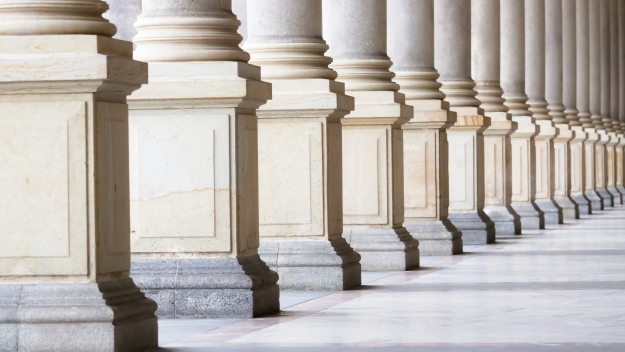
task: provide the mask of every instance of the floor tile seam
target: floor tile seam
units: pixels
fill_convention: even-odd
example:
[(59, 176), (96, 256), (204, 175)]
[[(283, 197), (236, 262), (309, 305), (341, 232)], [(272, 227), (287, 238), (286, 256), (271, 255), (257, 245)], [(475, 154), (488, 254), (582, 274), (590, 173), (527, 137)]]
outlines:
[(161, 347), (170, 348), (222, 347), (231, 348), (237, 348), (245, 346), (253, 346), (259, 348), (287, 348), (291, 347), (296, 348), (320, 348), (325, 349), (330, 348), (351, 347), (349, 348), (366, 347), (439, 347), (454, 348), (477, 347), (494, 348), (498, 347), (513, 348), (535, 348), (539, 347), (550, 348), (562, 348), (573, 347), (577, 348), (584, 347), (621, 347), (625, 348), (625, 340), (623, 341), (601, 342), (573, 342), (569, 341), (565, 342), (536, 342), (532, 343), (524, 342), (495, 342), (491, 343), (485, 342), (456, 342), (452, 343), (430, 342), (423, 342), (403, 343), (399, 342), (385, 343), (373, 343), (369, 342), (365, 343), (326, 343), (320, 344), (298, 343), (258, 343), (236, 342), (229, 342), (225, 344), (218, 344), (210, 342), (204, 343), (200, 345), (167, 345)]

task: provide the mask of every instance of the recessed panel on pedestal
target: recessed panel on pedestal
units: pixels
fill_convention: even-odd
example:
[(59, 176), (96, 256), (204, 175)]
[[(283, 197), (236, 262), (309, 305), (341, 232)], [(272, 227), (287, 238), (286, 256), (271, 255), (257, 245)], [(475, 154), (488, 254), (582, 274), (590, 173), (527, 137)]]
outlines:
[(547, 140), (538, 140), (535, 142), (536, 154), (536, 199), (546, 199), (550, 198), (549, 181), (550, 174), (549, 173), (549, 149), (551, 142)]
[(169, 252), (230, 251), (230, 197), (236, 194), (230, 183), (231, 158), (230, 115), (210, 115), (193, 113), (170, 115), (164, 114), (146, 114), (134, 113), (130, 120), (130, 159), (131, 235), (133, 252)]
[(476, 193), (475, 184), (474, 168), (475, 162), (474, 158), (475, 140), (474, 133), (448, 133), (449, 149), (449, 189), (450, 209), (459, 210), (470, 210), (475, 209), (475, 191)]
[(437, 192), (436, 167), (437, 147), (437, 131), (403, 130), (404, 148), (404, 175), (405, 217), (437, 217)]
[(585, 179), (586, 177), (585, 188), (586, 191), (592, 191), (595, 186), (595, 170), (596, 164), (594, 158), (596, 154), (595, 148), (595, 144), (584, 144), (585, 151), (586, 163), (585, 174), (586, 172)]
[(511, 140), (512, 156), (511, 170), (512, 178), (512, 202), (525, 202), (530, 201), (529, 194), (529, 169), (528, 151), (530, 142), (529, 139), (513, 138)]
[(595, 173), (596, 188), (605, 188), (604, 181), (605, 183), (604, 176), (604, 160), (605, 162), (604, 155), (604, 145), (595, 145), (595, 163), (596, 167), (595, 169), (596, 175)]
[(484, 136), (484, 150), (485, 188), (485, 205), (504, 205), (504, 188), (502, 176), (503, 176), (504, 159), (503, 152), (503, 144), (505, 136), (498, 135)]
[(614, 146), (608, 146), (606, 149), (606, 167), (607, 173), (606, 182), (606, 187), (611, 188), (615, 187), (614, 176), (615, 167), (614, 162)]
[(583, 193), (582, 174), (582, 145), (581, 143), (570, 143), (571, 163), (571, 193)]
[(374, 126), (368, 127), (350, 127), (343, 127), (343, 202), (344, 224), (386, 224), (388, 220), (387, 210), (388, 204), (388, 144), (389, 140), (387, 128)]
[(323, 147), (322, 142), (323, 134), (321, 122), (285, 122), (259, 121), (259, 148), (259, 173), (260, 235), (283, 236), (320, 236), (324, 235), (323, 212)]
[(89, 200), (87, 178), (87, 104), (83, 101), (54, 102), (0, 103), (0, 196), (0, 275), (22, 276), (41, 275), (88, 275), (88, 205)]
[(554, 143), (554, 156), (555, 160), (554, 167), (555, 175), (554, 190), (554, 194), (561, 196), (566, 196), (566, 157), (566, 143)]

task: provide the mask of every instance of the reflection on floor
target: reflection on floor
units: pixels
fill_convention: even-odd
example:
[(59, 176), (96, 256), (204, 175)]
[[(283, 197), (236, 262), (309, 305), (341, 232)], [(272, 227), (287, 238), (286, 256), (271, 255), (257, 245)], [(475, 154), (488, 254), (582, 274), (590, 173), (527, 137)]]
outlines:
[(514, 351), (576, 351), (625, 351), (625, 206), (617, 206), (576, 221), (571, 221), (556, 228), (533, 232), (512, 238), (498, 240), (497, 244), (485, 246), (465, 246), (466, 254), (452, 257), (422, 257), (422, 268), (408, 272), (363, 273), (363, 286), (355, 290), (340, 292), (281, 292), (282, 313), (254, 319), (159, 320), (160, 351), (388, 351)]

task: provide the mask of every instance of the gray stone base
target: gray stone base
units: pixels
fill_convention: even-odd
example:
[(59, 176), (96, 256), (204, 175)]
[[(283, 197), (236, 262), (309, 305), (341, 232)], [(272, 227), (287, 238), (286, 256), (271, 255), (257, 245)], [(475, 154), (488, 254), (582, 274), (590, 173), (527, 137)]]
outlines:
[(419, 241), (419, 251), (420, 255), (437, 255), (435, 256), (461, 254), (463, 251), (462, 233), (457, 229), (453, 225), (448, 219), (438, 221), (413, 221), (404, 223), (405, 227), (412, 236)]
[(393, 229), (381, 229), (345, 230), (343, 236), (355, 251), (361, 255), (360, 263), (363, 271), (400, 271), (413, 269), (419, 267), (419, 244), (404, 227)]
[(620, 192), (614, 187), (615, 188), (607, 188), (608, 194), (609, 192), (613, 199), (613, 206), (619, 205), (622, 204), (622, 196)]
[(572, 220), (579, 219), (579, 211), (576, 204), (569, 197), (565, 196), (554, 196), (554, 200), (557, 205), (562, 211), (563, 219)]
[(617, 186), (616, 188), (617, 190), (621, 195), (621, 203), (619, 204), (625, 204), (625, 187), (621, 186)]
[(545, 226), (557, 225), (563, 223), (563, 215), (561, 209), (555, 205), (555, 203), (551, 200), (535, 200), (535, 203), (539, 209), (543, 212), (543, 214), (545, 221)]
[(571, 198), (573, 202), (577, 205), (578, 211), (580, 216), (588, 215), (591, 214), (590, 202), (589, 201), (583, 194), (579, 193), (577, 194), (571, 194), (570, 198)]
[(590, 209), (590, 213), (603, 210), (603, 201), (601, 197), (594, 191), (586, 191), (584, 195), (589, 201)]
[(614, 205), (614, 200), (611, 194), (605, 189), (601, 188), (597, 188), (596, 191), (600, 198), (602, 198), (604, 210), (607, 207), (613, 207)]
[(279, 277), (278, 283), (281, 290), (312, 290), (329, 291), (344, 290), (361, 285), (361, 274), (360, 255), (352, 249), (345, 239), (341, 238), (333, 241), (324, 240), (318, 241), (261, 241), (259, 252), (261, 259), (273, 270), (278, 273)]
[(464, 245), (470, 245), (494, 243), (496, 238), (494, 223), (491, 221), (485, 213), (482, 212), (478, 213), (455, 213), (449, 214), (448, 218), (456, 228), (462, 232), (462, 241)]
[(511, 204), (511, 206), (514, 210), (520, 217), (521, 227), (521, 232), (524, 230), (533, 230), (544, 229), (544, 216), (542, 212), (533, 204), (529, 202), (516, 202)]
[(173, 259), (134, 259), (132, 263), (131, 276), (146, 295), (158, 303), (157, 316), (161, 318), (206, 318), (210, 317), (231, 318), (251, 318), (279, 311), (279, 288), (277, 284), (278, 276), (275, 272), (271, 271), (258, 255), (239, 258), (195, 258)]
[(520, 217), (516, 214), (512, 208), (509, 209), (503, 206), (488, 206), (483, 209), (486, 214), (495, 225), (495, 232), (496, 238), (503, 237), (512, 237), (521, 233), (521, 226)]
[(103, 283), (89, 283), (0, 285), (0, 351), (142, 351), (158, 347), (158, 334), (157, 319), (155, 315), (156, 303), (145, 296), (134, 283), (132, 279), (127, 278)]

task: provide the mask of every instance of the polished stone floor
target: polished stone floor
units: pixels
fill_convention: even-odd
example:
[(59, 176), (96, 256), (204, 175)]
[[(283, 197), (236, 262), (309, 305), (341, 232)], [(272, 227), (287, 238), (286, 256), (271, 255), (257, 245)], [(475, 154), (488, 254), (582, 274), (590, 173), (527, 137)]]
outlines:
[(363, 273), (363, 286), (355, 290), (340, 292), (282, 292), (282, 312), (272, 316), (248, 319), (159, 320), (160, 351), (438, 351), (576, 351), (625, 351), (625, 206), (617, 206), (576, 221), (570, 221), (556, 228), (533, 232), (507, 239), (498, 239), (497, 244), (485, 246), (465, 246), (466, 254), (452, 257), (422, 257), (422, 268), (413, 272)]

